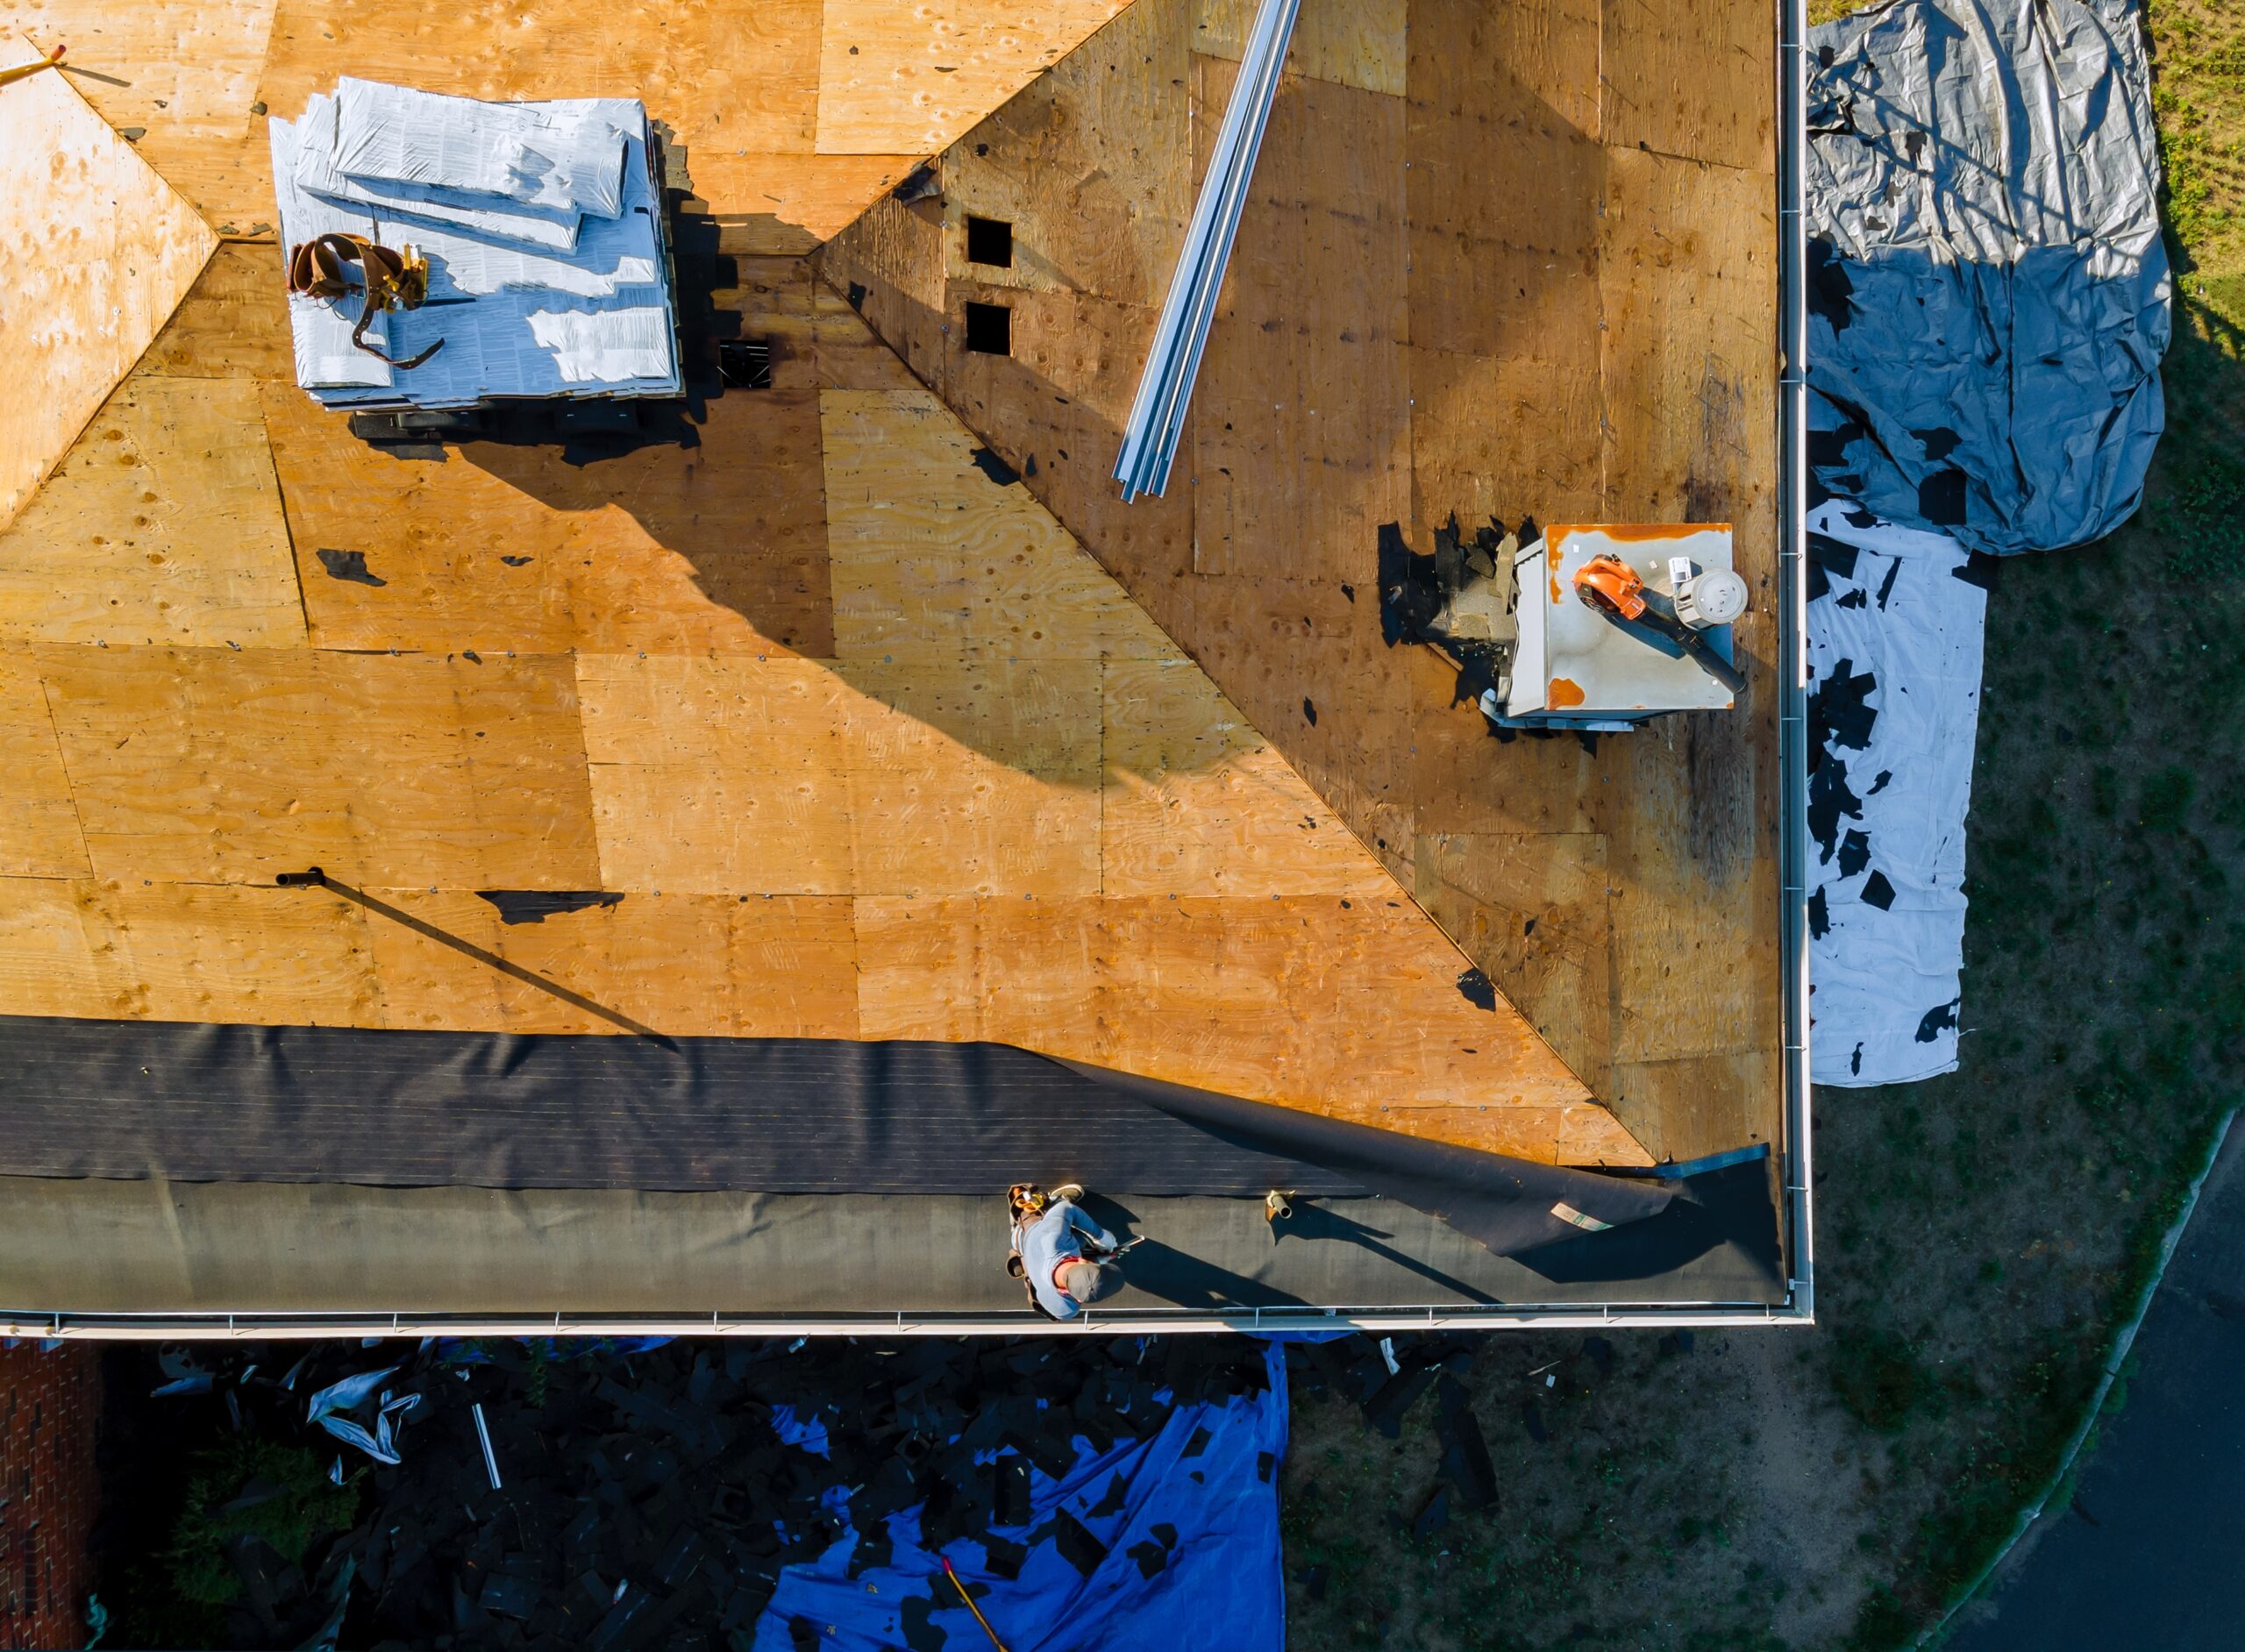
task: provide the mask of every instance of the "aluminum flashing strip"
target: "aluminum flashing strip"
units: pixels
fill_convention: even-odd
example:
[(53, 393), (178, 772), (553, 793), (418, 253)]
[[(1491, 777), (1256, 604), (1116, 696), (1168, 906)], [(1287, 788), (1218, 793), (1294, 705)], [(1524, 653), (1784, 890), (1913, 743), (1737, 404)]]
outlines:
[(1165, 488), (1224, 274), (1299, 10), (1300, 0), (1261, 0), (1131, 409), (1115, 471), (1126, 502), (1143, 494), (1162, 495)]

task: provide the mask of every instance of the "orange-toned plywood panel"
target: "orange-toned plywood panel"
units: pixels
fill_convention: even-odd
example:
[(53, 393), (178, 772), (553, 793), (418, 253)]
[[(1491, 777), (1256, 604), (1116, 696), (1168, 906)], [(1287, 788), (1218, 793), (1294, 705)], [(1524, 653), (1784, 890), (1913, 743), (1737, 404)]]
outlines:
[[(377, 892), (381, 898), (437, 935), (374, 914), (367, 920), (381, 981), (385, 1026), (615, 1034), (628, 1021), (674, 1035), (851, 1038), (857, 1036), (857, 982), (849, 902), (838, 900), (640, 893), (572, 901), (573, 909), (553, 909), (507, 922), (500, 903), (467, 892)], [(503, 972), (467, 949), (501, 958), (551, 986), (544, 987)]]
[(132, 135), (140, 155), (215, 225), (230, 233), (269, 232), (274, 210), (262, 124), (256, 105), (275, 11), (275, 0), (25, 0), (13, 11), (18, 25), (43, 48), (67, 44), (73, 82), (109, 124)]
[[(1406, 90), (1408, 0), (1304, 0), (1298, 14), (1285, 66), (1287, 74), (1347, 84), (1365, 90), (1400, 96)], [(1194, 35), (1194, 50), (1206, 55), (1238, 61), (1258, 10), (1254, 0), (1201, 0), (1199, 18)]]
[(737, 894), (1004, 894), (1016, 898), (1095, 894), (1099, 886), (1100, 667), (1095, 660), (821, 665), (797, 660), (682, 659), (602, 655), (580, 660), (605, 887)]
[(980, 0), (825, 0), (820, 53), (816, 150), (823, 154), (933, 152), (952, 141), (1121, 11), (1127, 0), (1035, 0), (1029, 5), (994, 9)]
[(225, 242), (219, 246), (140, 362), (138, 373), (201, 379), (225, 377), (291, 380), (294, 364), (281, 247), (275, 243)]
[(379, 1025), (381, 1005), (359, 908), (325, 892), (222, 885), (0, 878), (0, 981), (11, 1013), (274, 1024)]
[[(217, 242), (210, 230), (55, 69), (11, 83), (0, 103), (0, 352), (22, 376), (0, 404), (0, 528), (10, 523), (163, 324), (193, 282)], [(0, 31), (0, 53), (18, 63), (35, 55), (31, 44), (12, 32)]]
[(1592, 833), (1422, 834), (1415, 838), (1417, 900), (1485, 969), (1505, 995), (1597, 1093), (1607, 1094), (1610, 1060), (1611, 930), (1605, 839)]
[(601, 887), (614, 890), (736, 894), (846, 894), (855, 887), (845, 729), (853, 694), (824, 666), (792, 659), (672, 659), (586, 655), (578, 659), (586, 742), (601, 850)]
[(1114, 899), (1057, 902), (867, 901), (857, 903), (866, 1037), (997, 1038), (1059, 1056), (1550, 1161), (1565, 1148), (1586, 1162), (1643, 1163), (1643, 1156), (1506, 1008), (1484, 1012), (1465, 1000), (1447, 972), (1455, 953), (1408, 903), (1322, 898), (1222, 900)]
[(1097, 894), (1101, 886), (1101, 665), (1096, 659), (1008, 659), (937, 670), (922, 662), (846, 662), (837, 669), (859, 695), (845, 711), (856, 890), (864, 894), (1007, 895), (1030, 901)]
[[(1199, 0), (1135, 0), (1099, 35), (989, 116), (942, 159), (944, 274), (948, 278), (1010, 288), (1084, 293), (1122, 304), (1152, 307), (1165, 296), (1194, 204), (1191, 15)], [(965, 217), (971, 214), (1011, 223), (1013, 265), (1003, 270), (967, 260)]]
[(117, 880), (264, 882), (316, 864), (349, 882), (378, 886), (575, 889), (598, 887), (598, 871), (574, 672), (567, 658), (351, 654), (297, 650), (42, 646), (36, 652), (96, 873)]
[(244, 378), (193, 379), (139, 372), (120, 385), (17, 521), (0, 533), (0, 633), (55, 641), (217, 645), (303, 643), (306, 627), (255, 382)]
[(1603, 139), (1617, 149), (1682, 157), (1752, 172), (1769, 183), (1774, 165), (1776, 32), (1766, 7), (1704, 0), (1602, 0), (1600, 122)]
[(86, 877), (91, 873), (67, 773), (35, 661), (21, 644), (0, 644), (0, 773), (8, 777), (0, 788), (0, 874), (47, 878)]
[(1336, 816), (1192, 661), (1182, 659), (1113, 662), (1106, 671), (1104, 750), (1110, 779), (1103, 820), (1103, 887), (1108, 894), (1258, 896), (1330, 894), (1385, 899), (1394, 894), (1393, 881)]
[(823, 397), (837, 654), (844, 659), (888, 661), (987, 656), (1037, 659), (1154, 658), (1174, 653), (1174, 645), (1024, 487), (1001, 478), (1006, 472), (930, 394), (837, 392)]
[(352, 437), (346, 418), (282, 383), (266, 387), (266, 409), (315, 643), (326, 647), (545, 652), (559, 650), (827, 653), (831, 650), (817, 405), (812, 391), (735, 393), (709, 399), (695, 446), (652, 444), (624, 456), (573, 466), (557, 447), (482, 442), (444, 450), (442, 458), (394, 458)]
[[(1263, 143), (1210, 339), (1194, 388), (1194, 567), (1206, 573), (1275, 573), (1370, 581), (1379, 526), (1408, 516), (1410, 456), (1406, 308), (1408, 269), (1402, 99), (1323, 81), (1282, 81)], [(1218, 59), (1196, 59), (1198, 134), (1212, 139), (1237, 66)]]

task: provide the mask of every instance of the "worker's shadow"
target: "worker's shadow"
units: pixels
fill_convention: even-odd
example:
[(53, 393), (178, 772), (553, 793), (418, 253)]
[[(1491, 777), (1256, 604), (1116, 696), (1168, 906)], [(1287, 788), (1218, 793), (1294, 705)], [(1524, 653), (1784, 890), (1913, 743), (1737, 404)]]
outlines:
[[(1485, 1291), (1382, 1243), (1393, 1235), (1298, 1198), (1290, 1218), (1266, 1225), (1258, 1201), (1241, 1199), (1195, 1201), (1200, 1230), (1186, 1243), (1222, 1247), (1241, 1260), (1292, 1244), (1337, 1242), (1365, 1250), (1465, 1300), (1489, 1306), (1499, 1300)], [(1312, 1299), (1212, 1262), (1205, 1257), (1145, 1235), (1123, 1262), (1129, 1288), (1185, 1307), (1208, 1312), (1240, 1307), (1311, 1307)], [(1082, 1200), (1086, 1212), (1118, 1236), (1130, 1238), (1138, 1218), (1135, 1212), (1114, 1199), (1093, 1194)]]

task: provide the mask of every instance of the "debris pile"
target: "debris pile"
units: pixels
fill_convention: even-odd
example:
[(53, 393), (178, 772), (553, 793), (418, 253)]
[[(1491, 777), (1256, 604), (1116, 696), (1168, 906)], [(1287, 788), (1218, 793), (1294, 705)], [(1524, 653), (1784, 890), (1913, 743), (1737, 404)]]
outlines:
[(933, 1648), (986, 1644), (960, 1588), (1016, 1645), (1142, 1644), (1197, 1623), (1229, 1627), (1229, 1644), (1277, 1647), (1281, 1640), (1275, 1474), (1286, 1428), (1283, 1367), (1268, 1348), (1239, 1338), (1161, 1339), (666, 1343), (573, 1356), (566, 1344), (427, 1343), (402, 1361), (389, 1349), (325, 1343), (289, 1366), (294, 1350), (232, 1350), (224, 1366), (185, 1371), (174, 1356), (169, 1388), (218, 1435), (252, 1430), (317, 1449), (336, 1482), (363, 1486), (359, 1524), (292, 1556), (252, 1537), (229, 1547), (242, 1586), (227, 1623), (229, 1644), (623, 1648), (659, 1646)]

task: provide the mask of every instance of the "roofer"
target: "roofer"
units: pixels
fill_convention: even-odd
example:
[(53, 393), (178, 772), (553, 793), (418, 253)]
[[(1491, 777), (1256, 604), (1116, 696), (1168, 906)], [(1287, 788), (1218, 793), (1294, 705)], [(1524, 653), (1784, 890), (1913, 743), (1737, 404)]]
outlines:
[(1086, 1192), (1080, 1184), (1065, 1184), (1047, 1193), (1026, 1183), (1008, 1190), (1012, 1221), (1012, 1246), (1008, 1271), (1023, 1280), (1033, 1307), (1050, 1318), (1065, 1321), (1078, 1316), (1085, 1306), (1111, 1295), (1123, 1284), (1120, 1257), (1130, 1248), (1098, 1225), (1077, 1204)]

